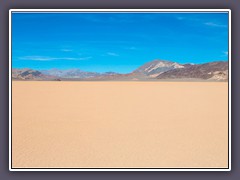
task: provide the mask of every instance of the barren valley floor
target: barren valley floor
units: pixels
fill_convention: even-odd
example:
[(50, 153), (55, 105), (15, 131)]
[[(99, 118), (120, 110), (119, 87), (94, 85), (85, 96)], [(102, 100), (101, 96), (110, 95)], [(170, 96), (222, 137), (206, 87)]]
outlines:
[(177, 167), (226, 168), (228, 164), (228, 84), (224, 82), (77, 82), (13, 81), (12, 86), (12, 162), (13, 168), (27, 168), (42, 167), (46, 168), (97, 167), (123, 168), (128, 167), (162, 167), (166, 168)]

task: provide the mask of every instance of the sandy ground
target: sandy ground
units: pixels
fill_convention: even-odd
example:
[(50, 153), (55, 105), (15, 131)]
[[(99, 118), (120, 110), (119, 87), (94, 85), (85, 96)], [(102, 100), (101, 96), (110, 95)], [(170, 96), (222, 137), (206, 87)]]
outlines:
[(228, 94), (227, 83), (207, 82), (34, 82), (14, 81), (12, 99), (12, 164), (14, 168), (21, 167), (135, 167), (221, 167), (221, 169), (228, 166)]

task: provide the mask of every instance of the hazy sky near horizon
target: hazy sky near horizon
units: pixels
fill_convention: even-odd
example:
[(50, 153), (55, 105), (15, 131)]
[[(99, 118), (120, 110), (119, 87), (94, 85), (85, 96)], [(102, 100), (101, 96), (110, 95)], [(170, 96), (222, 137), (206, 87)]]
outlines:
[(127, 73), (147, 62), (158, 59), (174, 61), (180, 63), (202, 63), (220, 60), (228, 60), (228, 13), (12, 13), (12, 68), (19, 68), (47, 69), (54, 68), (64, 69), (77, 68), (87, 71), (103, 72), (112, 71), (123, 73)]

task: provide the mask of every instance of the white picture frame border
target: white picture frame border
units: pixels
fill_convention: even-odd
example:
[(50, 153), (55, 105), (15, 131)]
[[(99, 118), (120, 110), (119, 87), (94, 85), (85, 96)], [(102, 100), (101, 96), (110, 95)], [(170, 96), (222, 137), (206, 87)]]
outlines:
[[(9, 171), (231, 171), (231, 10), (229, 9), (10, 9), (9, 12)], [(12, 13), (23, 13), (28, 13), (75, 13), (79, 12), (90, 13), (97, 13), (101, 12), (106, 13), (137, 13), (135, 12), (142, 13), (176, 13), (174, 12), (183, 13), (228, 13), (229, 30), (228, 37), (229, 43), (228, 50), (229, 75), (228, 84), (228, 143), (228, 168), (153, 168), (149, 167), (143, 168), (13, 168), (12, 165), (12, 36), (11, 38), (12, 32)]]

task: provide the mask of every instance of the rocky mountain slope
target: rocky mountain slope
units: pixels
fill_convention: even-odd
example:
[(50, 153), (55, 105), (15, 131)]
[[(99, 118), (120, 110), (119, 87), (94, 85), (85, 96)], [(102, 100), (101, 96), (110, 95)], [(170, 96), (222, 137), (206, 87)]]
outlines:
[(51, 77), (43, 74), (39, 71), (26, 68), (22, 68), (24, 69), (12, 69), (12, 77), (13, 79), (24, 80), (36, 80), (40, 79), (38, 80), (45, 79), (53, 78), (55, 77)]
[(175, 62), (159, 60), (154, 60), (143, 65), (138, 68), (132, 72), (125, 74), (121, 74), (113, 72), (100, 73), (94, 72), (89, 72), (83, 71), (79, 69), (72, 69), (66, 70), (52, 69), (39, 71), (30, 69), (12, 69), (12, 78), (18, 80), (91, 80), (96, 80), (100, 81), (111, 80), (145, 80), (143, 81), (152, 80), (180, 79), (198, 79), (202, 80), (223, 81), (228, 81), (228, 61), (218, 61), (209, 63), (201, 64), (180, 64)]
[(146, 75), (151, 77), (155, 77), (159, 75), (164, 72), (174, 69), (184, 68), (184, 65), (178, 64), (179, 63), (163, 60), (156, 60), (149, 62), (141, 66), (133, 72), (136, 73), (142, 73)]
[(168, 71), (161, 74), (156, 77), (158, 79), (187, 79), (191, 78), (209, 80), (227, 80), (228, 78), (228, 62), (224, 61), (216, 61), (218, 62), (204, 63), (206, 64), (189, 65), (183, 68), (173, 69)]

